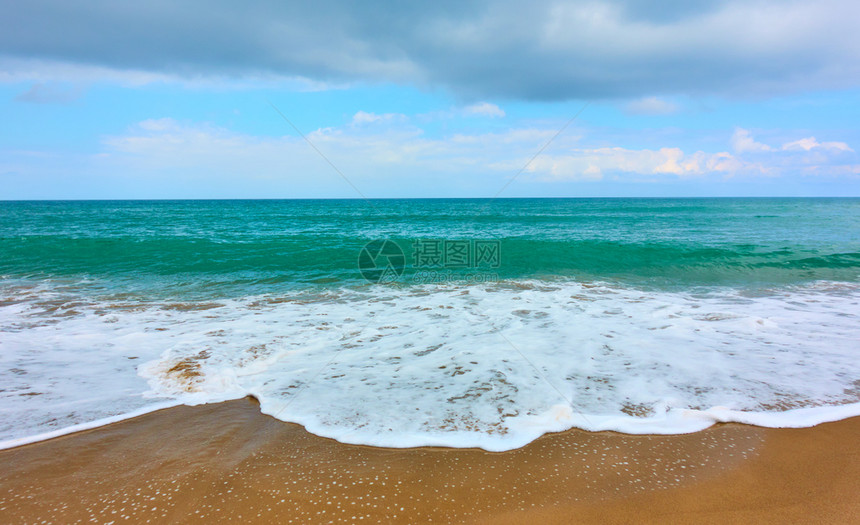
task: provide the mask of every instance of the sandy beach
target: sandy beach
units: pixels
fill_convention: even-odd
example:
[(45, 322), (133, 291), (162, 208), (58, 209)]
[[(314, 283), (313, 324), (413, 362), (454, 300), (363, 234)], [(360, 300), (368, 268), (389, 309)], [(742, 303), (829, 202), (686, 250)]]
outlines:
[(263, 416), (252, 398), (218, 404), (171, 408), (104, 427), (0, 452), (0, 519), (3, 523), (72, 522), (177, 522), (222, 521), (302, 523), (403, 522), (495, 523), (648, 522), (849, 523), (860, 518), (860, 417), (803, 429), (769, 429), (733, 424), (719, 425), (693, 435), (641, 436), (573, 431), (547, 435), (521, 449), (498, 454), (472, 449), (388, 449), (347, 445), (309, 434), (302, 427)]
[(328, 1), (162, 2), (0, 0), (0, 273), (0, 525), (37, 524), (701, 524), (860, 524), (860, 37), (860, 0), (780, 1), (531, 0), (444, 2)]

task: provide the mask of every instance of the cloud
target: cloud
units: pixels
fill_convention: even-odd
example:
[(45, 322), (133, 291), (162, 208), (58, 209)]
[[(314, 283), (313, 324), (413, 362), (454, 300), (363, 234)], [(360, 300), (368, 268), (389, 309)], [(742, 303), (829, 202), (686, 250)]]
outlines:
[(811, 151), (817, 149), (832, 150), (836, 151), (851, 152), (855, 151), (843, 142), (828, 142), (820, 143), (813, 137), (809, 137), (784, 144), (781, 149), (788, 151)]
[(748, 158), (747, 167), (754, 166), (763, 174), (774, 176), (795, 173), (836, 176), (856, 173), (860, 161), (852, 148), (846, 142), (820, 142), (814, 137), (810, 137), (787, 141), (780, 146), (773, 146), (756, 141), (749, 130), (736, 128), (730, 140), (734, 152), (740, 158)]
[[(259, 136), (234, 132), (228, 129), (203, 123), (187, 123), (168, 118), (144, 120), (122, 135), (106, 137), (103, 141), (106, 162), (124, 164), (127, 168), (147, 173), (174, 171), (178, 173), (195, 172), (223, 176), (246, 177), (260, 179), (318, 179), (317, 174), (329, 175), (325, 161), (299, 137), (289, 135), (281, 137)], [(431, 141), (422, 140), (417, 132), (408, 126), (398, 129), (384, 128), (378, 131), (366, 131), (351, 124), (343, 127), (318, 129), (306, 133), (307, 138), (335, 164), (351, 175), (365, 176), (379, 172), (384, 173), (386, 166), (415, 166), (424, 158), (429, 158), (433, 148)], [(364, 118), (376, 123), (371, 114), (364, 113)]]
[(468, 115), (474, 115), (492, 117), (503, 117), (506, 115), (504, 111), (496, 105), (488, 102), (482, 102), (465, 107), (464, 112)]
[(737, 153), (755, 153), (776, 152), (780, 151), (787, 152), (828, 152), (833, 154), (844, 153), (853, 153), (854, 151), (847, 143), (834, 141), (828, 142), (820, 142), (814, 137), (803, 138), (787, 142), (778, 147), (773, 147), (763, 143), (757, 142), (753, 137), (750, 131), (742, 128), (736, 128), (730, 140), (733, 150)]
[(733, 150), (737, 153), (757, 153), (761, 152), (772, 151), (771, 147), (765, 144), (757, 142), (754, 140), (750, 131), (742, 128), (736, 128), (730, 140)]
[(262, 71), (248, 72), (240, 76), (234, 75), (227, 76), (222, 72), (215, 69), (203, 70), (193, 75), (188, 73), (110, 67), (50, 59), (26, 58), (15, 58), (4, 55), (0, 48), (0, 83), (14, 83), (33, 82), (47, 84), (72, 84), (82, 91), (82, 86), (102, 82), (133, 88), (153, 84), (177, 84), (184, 87), (200, 89), (210, 88), (240, 90), (253, 88), (282, 89), (299, 92), (309, 92), (349, 89), (350, 84), (345, 82), (326, 82), (303, 77)]
[[(402, 114), (376, 114), (360, 111), (346, 125), (309, 131), (306, 137), (360, 188), (383, 187), (397, 195), (410, 194), (418, 188), (448, 188), (490, 178), (511, 177), (526, 167), (520, 178), (523, 183), (541, 184), (577, 181), (616, 181), (661, 182), (694, 179), (719, 179), (729, 177), (844, 176), (855, 177), (860, 169), (860, 159), (845, 142), (820, 142), (813, 138), (786, 141), (780, 148), (757, 142), (748, 129), (736, 128), (726, 143), (733, 151), (686, 151), (676, 146), (640, 149), (620, 146), (592, 146), (587, 144), (588, 130), (558, 136), (540, 157), (529, 160), (558, 130), (555, 126), (511, 128), (502, 132), (455, 133), (432, 138)], [(168, 173), (202, 172), (228, 178), (239, 176), (268, 180), (317, 181), (329, 168), (298, 136), (271, 137), (243, 134), (206, 124), (181, 122), (171, 119), (153, 119), (140, 122), (124, 135), (105, 138), (106, 161), (123, 165), (119, 172)]]
[[(516, 176), (516, 182), (504, 195), (577, 195), (601, 184), (611, 195), (632, 188), (677, 188), (690, 184), (707, 192), (725, 193), (723, 184), (735, 184), (733, 194), (745, 194), (744, 185), (769, 184), (784, 188), (800, 181), (824, 181), (838, 189), (860, 185), (860, 158), (846, 143), (789, 137), (779, 146), (751, 151), (687, 150), (667, 140), (663, 147), (637, 148), (638, 132), (613, 137), (615, 144), (604, 144), (605, 135), (586, 128), (575, 128), (557, 137), (535, 160), (530, 159), (559, 130), (560, 122), (546, 122), (494, 132), (452, 132), (425, 130), (406, 117), (385, 120), (365, 111), (366, 124), (355, 124), (352, 119), (340, 126), (305, 131), (308, 139), (325, 155), (325, 160), (298, 135), (273, 136), (244, 133), (206, 123), (164, 118), (142, 120), (121, 134), (104, 137), (100, 149), (85, 155), (62, 152), (0, 151), (0, 171), (8, 179), (0, 191), (0, 198), (95, 198), (137, 197), (162, 198), (355, 197), (359, 196), (325, 161), (330, 161), (367, 197), (440, 196), (491, 196)], [(725, 135), (725, 147), (731, 146), (737, 131)], [(749, 131), (745, 137), (755, 142)]]
[(647, 97), (628, 103), (625, 109), (629, 113), (641, 115), (665, 115), (677, 112), (679, 108), (676, 104), (651, 96), (653, 97)]
[(206, 1), (123, 3), (101, 0), (83, 3), (58, 0), (35, 0), (5, 3), (4, 29), (0, 34), (0, 55), (5, 62), (0, 79), (79, 75), (129, 82), (223, 79), (238, 83), (271, 79), (302, 79), (324, 86), (363, 81), (404, 83), (426, 87), (441, 86), (469, 100), (512, 98), (551, 100), (578, 98), (647, 97), (679, 93), (765, 96), (802, 90), (848, 88), (860, 85), (860, 39), (856, 38), (855, 20), (860, 19), (860, 3), (853, 0), (821, 0), (817, 2), (766, 0), (747, 2), (739, 0), (643, 2), (628, 0), (588, 0), (580, 2), (462, 0), (421, 3), (359, 2), (324, 0), (313, 3), (260, 0), (238, 4), (224, 0)]
[(396, 120), (406, 120), (407, 118), (405, 115), (397, 113), (376, 114), (371, 112), (359, 111), (353, 116), (352, 123), (357, 125), (382, 122)]
[(637, 176), (669, 176), (677, 178), (688, 178), (708, 175), (733, 173), (748, 168), (746, 164), (725, 152), (711, 154), (700, 151), (687, 155), (679, 148), (668, 147), (655, 150), (644, 149), (636, 150), (618, 147), (575, 149), (565, 154), (540, 157), (530, 165), (528, 171), (540, 175), (539, 179), (547, 181), (582, 180), (600, 180), (607, 174), (631, 174)]
[[(391, 189), (438, 185), (448, 186), (488, 176), (512, 176), (526, 166), (522, 179), (534, 183), (612, 180), (656, 181), (737, 176), (776, 177), (792, 173), (811, 174), (853, 175), (857, 173), (857, 158), (843, 156), (852, 150), (843, 143), (812, 143), (805, 139), (786, 143), (785, 148), (774, 148), (755, 142), (749, 131), (738, 128), (728, 141), (735, 153), (698, 151), (686, 152), (679, 147), (669, 146), (653, 149), (639, 149), (616, 146), (591, 147), (582, 143), (582, 136), (562, 135), (545, 152), (530, 162), (534, 154), (558, 130), (549, 126), (542, 128), (514, 128), (498, 133), (459, 133), (431, 138), (401, 115), (378, 115), (359, 111), (350, 123), (342, 127), (318, 129), (307, 133), (308, 139), (360, 187), (384, 184)], [(327, 169), (316, 153), (296, 136), (270, 137), (242, 134), (205, 124), (184, 123), (171, 119), (153, 119), (140, 122), (125, 135), (105, 138), (106, 158), (111, 162), (123, 162), (122, 172), (138, 170), (145, 173), (171, 171), (178, 173), (190, 170), (228, 177), (247, 175), (266, 180), (304, 178)], [(388, 122), (387, 126), (357, 126), (357, 124)]]

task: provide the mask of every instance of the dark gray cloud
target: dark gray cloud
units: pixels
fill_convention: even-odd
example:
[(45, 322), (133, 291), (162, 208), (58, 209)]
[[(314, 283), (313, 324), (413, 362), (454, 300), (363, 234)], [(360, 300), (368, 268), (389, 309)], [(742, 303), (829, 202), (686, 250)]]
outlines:
[(440, 1), (411, 5), (398, 2), (327, 0), (312, 2), (149, 1), (145, 2), (38, 0), (0, 0), (4, 29), (0, 34), (0, 55), (21, 61), (31, 59), (169, 74), (189, 78), (197, 76), (300, 76), (323, 81), (397, 82), (446, 88), (465, 98), (504, 97), (538, 99), (633, 97), (659, 94), (690, 93), (764, 96), (801, 90), (845, 88), (860, 86), (860, 39), (856, 38), (855, 20), (860, 19), (860, 4), (854, 0), (821, 0), (814, 3), (789, 0), (717, 1), (687, 0), (597, 0), (584, 2)]

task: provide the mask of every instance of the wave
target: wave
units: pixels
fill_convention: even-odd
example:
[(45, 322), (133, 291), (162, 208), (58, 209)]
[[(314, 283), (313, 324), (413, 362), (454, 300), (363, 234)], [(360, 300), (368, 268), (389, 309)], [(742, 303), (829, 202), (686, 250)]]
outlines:
[(573, 427), (634, 433), (681, 433), (695, 431), (723, 420), (767, 426), (804, 426), (860, 414), (860, 370), (856, 358), (856, 341), (860, 339), (860, 285), (822, 280), (808, 284), (755, 289), (718, 287), (679, 291), (558, 278), (506, 280), (490, 283), (395, 286), (365, 285), (198, 301), (97, 299), (41, 284), (24, 301), (0, 303), (0, 352), (4, 424), (0, 439), (13, 439), (138, 410), (160, 402), (209, 403), (251, 395), (260, 400), (262, 412), (303, 425), (311, 432), (345, 442), (393, 447), (432, 445), (504, 450), (519, 447), (543, 434)]
[[(358, 266), (358, 254), (371, 237), (285, 236), (254, 241), (225, 243), (210, 239), (154, 238), (143, 239), (132, 237), (85, 239), (42, 237), (8, 240), (0, 239), (0, 251), (4, 252), (0, 273), (10, 277), (51, 278), (99, 277), (126, 280), (151, 291), (186, 283), (209, 283), (217, 293), (249, 294), (248, 286), (282, 285), (284, 289), (309, 284), (338, 287), (362, 281)], [(454, 279), (489, 273), (503, 279), (574, 278), (581, 280), (613, 280), (628, 284), (678, 287), (724, 285), (730, 286), (808, 283), (821, 280), (856, 281), (860, 278), (860, 252), (796, 246), (776, 246), (741, 244), (710, 245), (676, 242), (622, 242), (599, 240), (561, 240), (511, 237), (500, 240), (484, 237), (477, 240), (499, 242), (500, 258), (494, 267), (449, 268), (441, 265), (420, 267), (414, 256), (416, 243), (426, 238), (394, 238), (405, 254), (405, 270), (400, 282), (412, 282), (416, 274), (428, 270), (450, 274)], [(260, 288), (249, 293), (262, 293), (270, 289)]]

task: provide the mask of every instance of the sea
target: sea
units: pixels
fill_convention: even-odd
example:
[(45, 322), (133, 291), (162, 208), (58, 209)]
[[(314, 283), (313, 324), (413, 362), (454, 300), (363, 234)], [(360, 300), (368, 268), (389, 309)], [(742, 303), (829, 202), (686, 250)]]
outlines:
[(504, 451), (520, 447), (547, 433), (573, 428), (640, 434), (691, 433), (723, 421), (770, 427), (802, 427), (860, 415), (860, 198), (526, 199), (74, 201), (0, 202), (0, 448), (7, 448), (181, 404), (195, 405), (253, 396), (264, 413), (342, 442), (387, 447), (444, 446)]

